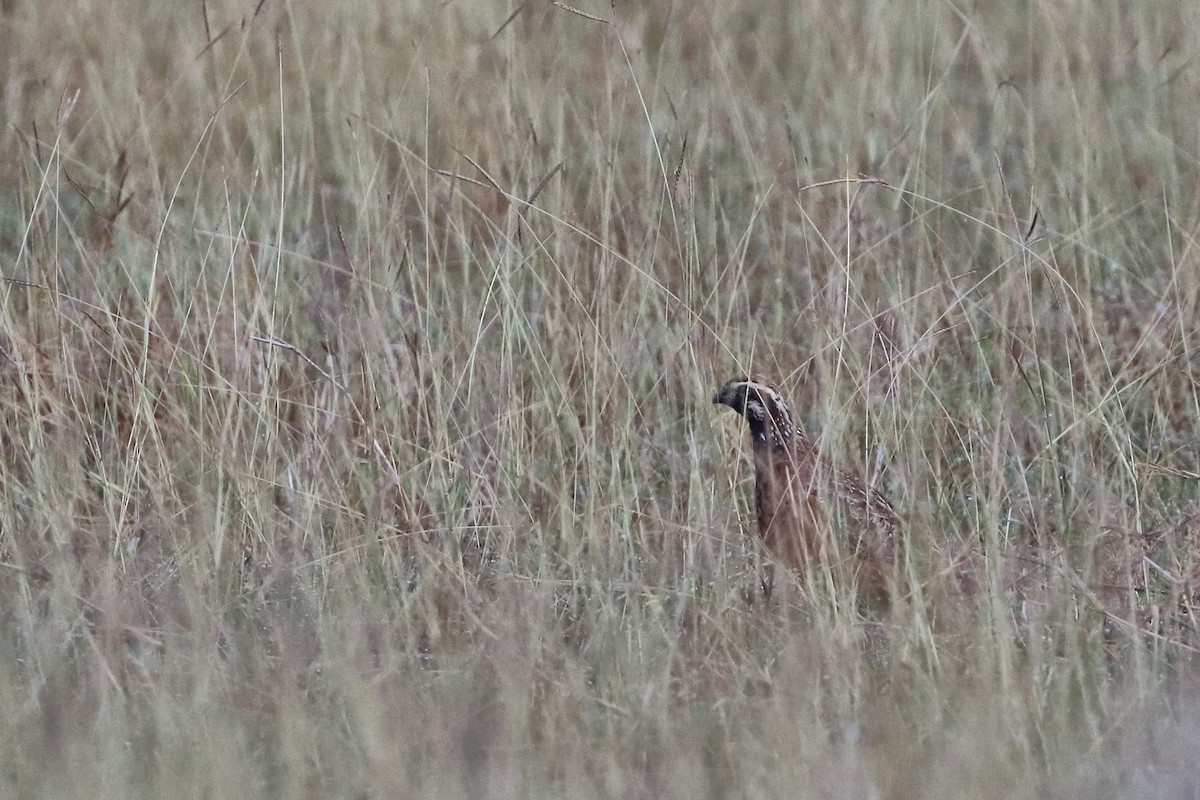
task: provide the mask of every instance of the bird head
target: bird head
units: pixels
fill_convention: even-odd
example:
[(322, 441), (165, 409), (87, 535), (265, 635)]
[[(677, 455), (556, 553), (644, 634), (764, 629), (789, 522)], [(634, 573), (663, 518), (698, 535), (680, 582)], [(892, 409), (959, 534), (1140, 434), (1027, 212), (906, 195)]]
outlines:
[(755, 444), (772, 444), (777, 447), (783, 447), (792, 436), (794, 427), (789, 409), (778, 390), (765, 381), (751, 377), (730, 379), (713, 397), (713, 403), (727, 405), (745, 417)]

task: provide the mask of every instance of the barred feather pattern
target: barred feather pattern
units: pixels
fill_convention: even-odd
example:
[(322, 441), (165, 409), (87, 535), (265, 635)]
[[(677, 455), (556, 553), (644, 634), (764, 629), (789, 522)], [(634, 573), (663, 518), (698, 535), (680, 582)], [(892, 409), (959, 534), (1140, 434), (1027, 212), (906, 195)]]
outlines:
[(890, 501), (883, 494), (867, 486), (857, 473), (838, 468), (823, 457), (802, 427), (798, 426), (778, 389), (760, 378), (743, 377), (729, 381), (713, 396), (713, 402), (731, 407), (747, 420), (753, 445), (756, 482), (756, 506), (758, 531), (769, 553), (802, 577), (818, 567), (828, 566), (835, 575), (850, 571), (860, 594), (887, 597), (894, 578), (900, 521)]

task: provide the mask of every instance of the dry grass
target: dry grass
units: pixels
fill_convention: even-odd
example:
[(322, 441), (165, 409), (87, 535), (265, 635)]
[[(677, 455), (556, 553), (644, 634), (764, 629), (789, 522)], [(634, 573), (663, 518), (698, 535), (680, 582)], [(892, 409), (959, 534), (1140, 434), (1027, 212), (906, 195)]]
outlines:
[[(1198, 696), (1187, 576), (1195, 576), (1200, 270), (1196, 248), (1200, 9), (1189, 3), (910, 4), (574, 4), (596, 20), (554, 4), (448, 4), (35, 3), (0, 2), (0, 250), (5, 278), (0, 314), (0, 784), (5, 797), (814, 797), (1176, 796), (1195, 789)], [(721, 381), (749, 369), (776, 376), (825, 450), (877, 477), (906, 518), (908, 595), (876, 614), (818, 580), (759, 599), (743, 430), (708, 402)]]

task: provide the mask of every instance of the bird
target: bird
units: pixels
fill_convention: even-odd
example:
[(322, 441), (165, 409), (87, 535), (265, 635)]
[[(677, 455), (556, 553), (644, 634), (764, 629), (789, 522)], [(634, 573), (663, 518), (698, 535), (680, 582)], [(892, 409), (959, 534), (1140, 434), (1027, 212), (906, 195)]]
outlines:
[[(755, 497), (758, 532), (770, 557), (791, 569), (802, 580), (813, 571), (827, 567), (835, 577), (850, 578), (861, 597), (887, 601), (893, 588), (901, 521), (892, 504), (884, 494), (867, 486), (857, 472), (839, 468), (822, 455), (806, 431), (796, 422), (781, 392), (764, 379), (748, 376), (731, 379), (713, 395), (713, 403), (728, 406), (746, 418), (752, 443), (756, 482)], [(769, 595), (774, 572), (767, 572), (762, 586)]]

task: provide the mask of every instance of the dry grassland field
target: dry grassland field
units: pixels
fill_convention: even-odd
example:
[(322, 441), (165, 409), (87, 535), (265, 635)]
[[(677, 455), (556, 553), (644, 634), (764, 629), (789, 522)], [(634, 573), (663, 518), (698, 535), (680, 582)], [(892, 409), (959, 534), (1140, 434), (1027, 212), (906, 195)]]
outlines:
[[(0, 30), (0, 798), (348, 798), (1180, 798), (1200, 793), (1200, 327), (1200, 4), (1182, 0), (553, 2), (1, 0)], [(777, 564), (756, 529), (755, 464), (746, 422), (712, 399), (726, 380), (751, 373), (774, 381), (820, 453), (889, 497), (901, 524), (886, 597), (870, 597), (825, 559), (799, 571)], [(832, 513), (820, 523), (832, 543), (856, 533)]]

